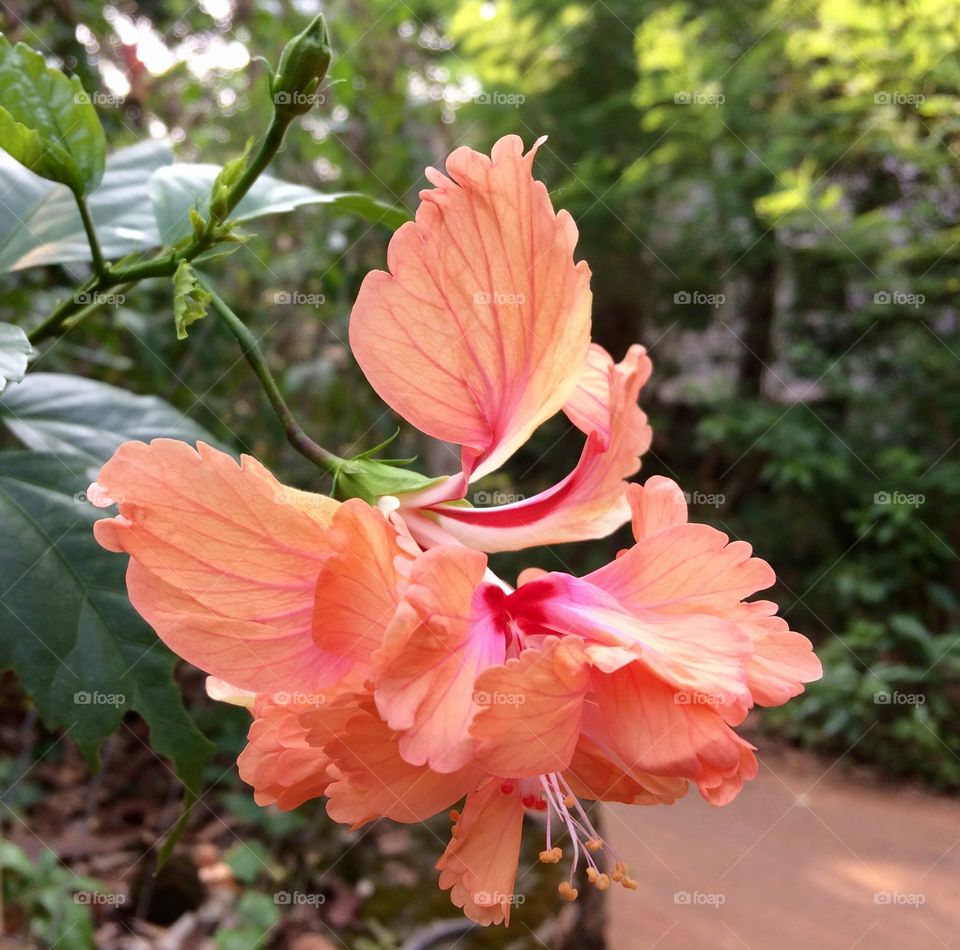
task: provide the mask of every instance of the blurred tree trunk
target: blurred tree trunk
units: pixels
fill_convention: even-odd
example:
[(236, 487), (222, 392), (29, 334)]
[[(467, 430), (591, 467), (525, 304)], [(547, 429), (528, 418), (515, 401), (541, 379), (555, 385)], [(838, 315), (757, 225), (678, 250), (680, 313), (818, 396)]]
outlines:
[(777, 268), (775, 249), (775, 240), (772, 235), (768, 235), (754, 248), (759, 262), (750, 275), (750, 285), (742, 313), (744, 322), (741, 337), (743, 347), (738, 370), (738, 391), (741, 396), (755, 400), (761, 396), (765, 372), (774, 359), (773, 346)]

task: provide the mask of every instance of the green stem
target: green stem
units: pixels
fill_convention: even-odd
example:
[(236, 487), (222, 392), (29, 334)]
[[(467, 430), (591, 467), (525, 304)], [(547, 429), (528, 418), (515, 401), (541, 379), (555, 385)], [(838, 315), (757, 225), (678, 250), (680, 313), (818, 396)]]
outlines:
[(335, 477), (345, 460), (331, 453), (316, 443), (302, 430), (282, 396), (278, 385), (271, 373), (255, 336), (210, 285), (208, 281), (201, 279), (201, 283), (211, 296), (211, 305), (240, 344), (244, 356), (256, 375), (271, 405), (283, 428), (288, 441), (294, 449), (322, 470)]
[[(169, 250), (149, 260), (120, 269), (106, 269), (87, 208), (82, 198), (77, 199), (94, 258), (94, 275), (75, 292), (73, 297), (62, 301), (53, 312), (27, 335), (31, 343), (36, 343), (56, 333), (78, 312), (86, 309), (87, 303), (78, 299), (84, 291), (96, 295), (122, 284), (133, 285), (142, 280), (157, 277), (172, 277), (180, 261), (190, 261), (216, 243), (215, 225), (222, 223), (210, 220), (203, 233), (179, 250)], [(228, 194), (224, 221), (232, 212), (267, 167), (281, 146), (291, 119), (276, 113), (256, 153)]]
[(275, 112), (270, 125), (256, 153), (230, 191), (227, 203), (227, 214), (233, 211), (267, 167), (281, 147), (291, 119)]
[(105, 271), (105, 263), (94, 224), (85, 197), (78, 192), (74, 192), (74, 196), (87, 237), (91, 252), (94, 273), (99, 276)]

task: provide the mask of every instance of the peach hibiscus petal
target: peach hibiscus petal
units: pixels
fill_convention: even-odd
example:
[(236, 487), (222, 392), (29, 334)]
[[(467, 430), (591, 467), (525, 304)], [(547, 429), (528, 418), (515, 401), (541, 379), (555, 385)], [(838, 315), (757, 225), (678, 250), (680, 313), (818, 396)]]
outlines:
[[(640, 457), (649, 447), (652, 433), (645, 414), (636, 403), (640, 389), (650, 374), (651, 364), (642, 346), (632, 346), (621, 363), (615, 365), (607, 352), (594, 344), (586, 376), (564, 409), (574, 422), (586, 432), (588, 437), (576, 468), (558, 484), (537, 495), (507, 505), (484, 508), (437, 505), (428, 511), (444, 531), (465, 545), (492, 553), (529, 547), (605, 537), (630, 519), (626, 480), (640, 468)], [(597, 382), (606, 371), (606, 384)]]
[[(438, 773), (424, 766), (414, 766), (400, 755), (399, 734), (392, 730), (380, 719), (372, 702), (368, 700), (359, 704), (355, 712), (348, 718), (338, 736), (324, 743), (324, 753), (330, 758), (332, 780), (327, 790), (329, 800), (327, 812), (335, 820), (356, 827), (381, 816), (403, 823), (421, 822), (448, 808), (475, 787), (482, 776), (478, 768), (472, 763), (454, 772)], [(323, 715), (309, 712), (302, 720), (308, 726)], [(310, 734), (316, 739), (322, 739), (323, 732), (319, 729)]]
[(654, 775), (626, 765), (604, 750), (593, 740), (583, 734), (577, 743), (572, 759), (563, 775), (573, 794), (580, 798), (641, 805), (672, 804), (687, 793), (689, 785), (687, 779)]
[(374, 651), (378, 649), (399, 601), (399, 586), (413, 558), (408, 542), (382, 512), (357, 499), (344, 502), (333, 517), (327, 541), (332, 553), (324, 561), (317, 576), (312, 625), (314, 642), (319, 648), (357, 663), (368, 663)]
[(814, 653), (812, 644), (806, 637), (792, 630), (784, 619), (776, 616), (777, 605), (767, 601), (759, 601), (741, 606), (748, 630), (753, 638), (753, 651), (747, 663), (748, 679), (756, 704), (771, 707), (781, 705), (802, 692), (805, 684), (820, 679), (823, 674), (821, 662)]
[(574, 637), (561, 638), (549, 637), (539, 649), (529, 649), (502, 665), (485, 670), (476, 680), (476, 693), (479, 709), (470, 731), (477, 741), (476, 759), (489, 773), (524, 778), (563, 770), (569, 765), (579, 736), (584, 698), (589, 687), (590, 677), (582, 642)]
[(774, 617), (777, 607), (769, 601), (744, 603), (745, 598), (774, 584), (776, 577), (768, 563), (752, 555), (752, 547), (744, 541), (730, 541), (725, 534), (707, 525), (686, 523), (686, 506), (678, 487), (667, 479), (651, 479), (646, 486), (630, 486), (629, 494), (637, 543), (619, 558), (583, 579), (601, 588), (630, 610), (653, 612), (664, 618), (686, 618), (691, 628), (710, 619), (727, 622), (749, 639), (749, 649), (744, 661), (747, 682), (755, 702), (768, 706), (781, 704), (802, 691), (803, 684), (818, 679), (823, 671), (808, 639), (790, 629), (784, 620)]
[(492, 777), (467, 797), (463, 811), (456, 822), (453, 837), (437, 864), (440, 889), (450, 890), (453, 904), (462, 908), (467, 917), (482, 925), (509, 923), (519, 854), (524, 809), (516, 783), (504, 783)]
[(392, 238), (388, 250), (388, 272), (372, 271), (363, 281), (350, 320), (350, 345), (369, 382), (389, 406), (428, 435), (461, 445), (464, 471), (475, 478), (500, 466), (541, 423), (559, 411), (576, 386), (589, 346), (591, 296), (588, 265), (572, 261), (578, 231), (568, 212), (555, 213), (545, 185), (532, 177), (532, 165), (539, 142), (524, 155), (521, 138), (511, 135), (498, 140), (489, 157), (462, 146), (447, 157), (445, 174), (429, 168), (426, 175), (434, 187), (423, 191), (415, 221), (403, 225)]
[[(735, 795), (744, 779), (756, 774), (753, 747), (734, 732), (724, 721), (715, 705), (694, 701), (665, 683), (637, 662), (612, 673), (595, 675), (598, 702), (615, 752), (632, 768), (658, 775), (689, 779), (698, 783), (707, 800), (725, 803)], [(711, 798), (707, 791), (717, 790)]]
[(330, 761), (323, 751), (307, 742), (307, 729), (301, 724), (300, 714), (310, 707), (303, 703), (282, 704), (265, 697), (259, 697), (255, 705), (254, 720), (248, 733), (248, 744), (237, 759), (240, 777), (254, 788), (254, 799), (259, 806), (275, 805), (282, 810), (292, 810), (307, 801), (325, 794), (329, 781), (327, 770)]
[(475, 679), (485, 668), (505, 661), (505, 639), (475, 595), (483, 577), (487, 559), (481, 553), (447, 545), (429, 550), (414, 562), (404, 599), (374, 661), (377, 709), (391, 728), (403, 732), (400, 742), (401, 754), (414, 765), (427, 765), (439, 772), (452, 772), (464, 766), (471, 758), (475, 743), (468, 730), (476, 709)]
[(751, 650), (751, 639), (741, 627), (726, 617), (707, 614), (667, 614), (632, 604), (625, 605), (602, 588), (586, 579), (579, 579), (562, 574), (550, 574), (521, 588), (516, 597), (522, 593), (538, 602), (537, 618), (547, 628), (582, 638), (590, 662), (595, 668), (608, 673), (639, 660), (660, 678), (681, 690), (711, 698), (731, 711), (735, 709), (740, 722), (752, 702), (744, 667)]
[(94, 495), (99, 505), (117, 503), (119, 515), (95, 523), (96, 539), (108, 550), (130, 554), (127, 583), (131, 603), (175, 653), (212, 675), (240, 689), (266, 693), (281, 690), (314, 691), (339, 680), (348, 665), (342, 659), (316, 647), (311, 638), (314, 585), (327, 549), (327, 531), (338, 504), (331, 499), (285, 487), (255, 460), (245, 456), (239, 464), (224, 453), (200, 443), (196, 449), (179, 441), (160, 439), (148, 444), (134, 442), (123, 444), (101, 470)]

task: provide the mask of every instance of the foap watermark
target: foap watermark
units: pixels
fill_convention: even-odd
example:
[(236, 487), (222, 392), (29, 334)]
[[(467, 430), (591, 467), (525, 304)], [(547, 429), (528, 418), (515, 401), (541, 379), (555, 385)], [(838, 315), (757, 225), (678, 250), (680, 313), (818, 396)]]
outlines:
[(477, 906), (492, 907), (505, 904), (518, 906), (524, 904), (526, 899), (524, 894), (495, 892), (479, 891), (473, 893), (472, 897)]
[(118, 693), (104, 693), (97, 691), (90, 692), (86, 691), (77, 691), (72, 698), (75, 705), (92, 706), (110, 706), (119, 707), (125, 705), (126, 701), (126, 694)]
[(108, 93), (99, 91), (91, 93), (85, 92), (75, 93), (74, 98), (75, 104), (91, 104), (100, 107), (116, 107), (121, 105), (126, 101), (126, 97), (112, 93)]
[(911, 306), (917, 309), (924, 304), (926, 299), (924, 294), (916, 293), (910, 293), (902, 291), (877, 291), (872, 298), (875, 305), (884, 305)]
[(677, 291), (672, 298), (675, 305), (705, 305), (714, 307), (716, 309), (720, 307), (725, 303), (726, 299), (725, 295), (721, 293), (706, 293), (699, 291), (684, 291)]
[(704, 90), (692, 90), (690, 91), (681, 91), (674, 94), (673, 100), (675, 104), (680, 105), (711, 106), (717, 109), (726, 102), (724, 93)]
[(527, 699), (524, 693), (514, 693), (498, 691), (475, 691), (473, 695), (474, 702), (480, 706), (492, 706), (511, 705), (516, 706), (523, 705)]
[(726, 902), (726, 895), (720, 892), (680, 891), (673, 894), (673, 903), (677, 905), (698, 906), (709, 906), (718, 907), (722, 905)]
[(509, 493), (501, 491), (485, 491), (481, 490), (473, 493), (473, 503), (477, 505), (504, 505), (516, 503), (524, 500), (526, 496), (522, 494), (513, 493)]
[(920, 706), (925, 704), (926, 700), (925, 694), (916, 692), (886, 691), (879, 691), (874, 694), (873, 700), (876, 705), (909, 705)]
[(926, 897), (924, 893), (916, 892), (911, 893), (895, 891), (879, 891), (874, 893), (873, 898), (874, 904), (881, 905), (889, 905), (910, 906), (917, 908), (926, 903)]
[(522, 306), (525, 302), (525, 295), (521, 293), (512, 293), (495, 291), (493, 292), (479, 292), (474, 294), (473, 300), (475, 305), (482, 306)]
[(725, 705), (725, 701), (723, 697), (706, 694), (694, 691), (684, 690), (678, 690), (674, 695), (674, 701), (675, 705), (706, 706), (717, 707)]
[(274, 702), (280, 705), (307, 705), (311, 706), (322, 705), (327, 701), (326, 696), (322, 693), (315, 693), (295, 691), (291, 692), (282, 691), (272, 694), (272, 698)]
[(316, 293), (305, 293), (297, 291), (278, 291), (273, 294), (273, 303), (277, 305), (288, 305), (311, 306), (318, 307), (324, 305), (326, 301), (325, 295)]
[(298, 507), (307, 507), (314, 506), (321, 507), (330, 504), (329, 497), (316, 493), (288, 488), (275, 493), (273, 500), (276, 505), (294, 505)]
[(477, 104), (486, 105), (502, 106), (518, 108), (525, 103), (526, 98), (523, 94), (513, 93), (505, 93), (498, 91), (483, 91), (474, 97), (473, 101)]
[(921, 493), (906, 493), (899, 491), (881, 491), (874, 494), (873, 498), (874, 504), (883, 506), (896, 505), (907, 506), (917, 508), (921, 506), (925, 503), (925, 495)]
[(74, 903), (83, 905), (94, 906), (122, 906), (126, 901), (126, 895), (117, 893), (109, 893), (90, 891), (78, 891), (73, 895)]
[(890, 91), (880, 91), (874, 94), (874, 103), (877, 105), (906, 105), (917, 106), (921, 105), (926, 101), (926, 97), (922, 94), (905, 92), (898, 90), (892, 90)]
[(683, 491), (682, 495), (685, 502), (688, 505), (708, 506), (716, 508), (722, 507), (725, 503), (725, 495), (721, 493), (707, 493), (698, 491), (690, 492)]
[(321, 92), (307, 93), (296, 91), (291, 92), (279, 91), (273, 95), (273, 100), (276, 105), (290, 105), (312, 107), (326, 103), (325, 94)]
[(325, 904), (326, 897), (323, 893), (293, 891), (295, 892), (279, 891), (274, 893), (273, 900), (276, 905), (301, 906), (319, 906)]
[(105, 293), (89, 291), (80, 291), (74, 295), (74, 303), (79, 306), (122, 306), (125, 302), (125, 295), (118, 293)]

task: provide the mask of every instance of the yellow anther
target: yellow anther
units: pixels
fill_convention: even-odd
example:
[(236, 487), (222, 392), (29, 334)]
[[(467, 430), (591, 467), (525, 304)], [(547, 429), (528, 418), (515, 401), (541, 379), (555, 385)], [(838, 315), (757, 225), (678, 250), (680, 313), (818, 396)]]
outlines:
[(587, 868), (586, 873), (588, 880), (591, 884), (595, 884), (598, 879), (599, 873), (596, 868), (591, 866)]
[(575, 797), (571, 794), (565, 798), (564, 803), (565, 807), (569, 809), (574, 807), (575, 801)]
[(630, 890), (636, 890), (638, 886), (637, 882), (633, 879), (629, 877), (624, 877), (622, 883), (624, 887)]
[(542, 863), (549, 864), (556, 864), (562, 859), (562, 849), (558, 847), (555, 847), (548, 850), (541, 851), (539, 854), (539, 859)]
[(598, 875), (594, 882), (600, 891), (604, 891), (608, 889), (610, 885), (610, 879), (607, 874), (603, 873)]
[(603, 845), (602, 839), (598, 838), (590, 838), (585, 841), (585, 845), (590, 851), (595, 852), (600, 850)]
[(558, 887), (558, 891), (564, 899), (571, 902), (577, 899), (578, 895), (578, 890), (572, 887), (570, 883), (566, 881), (562, 881)]

